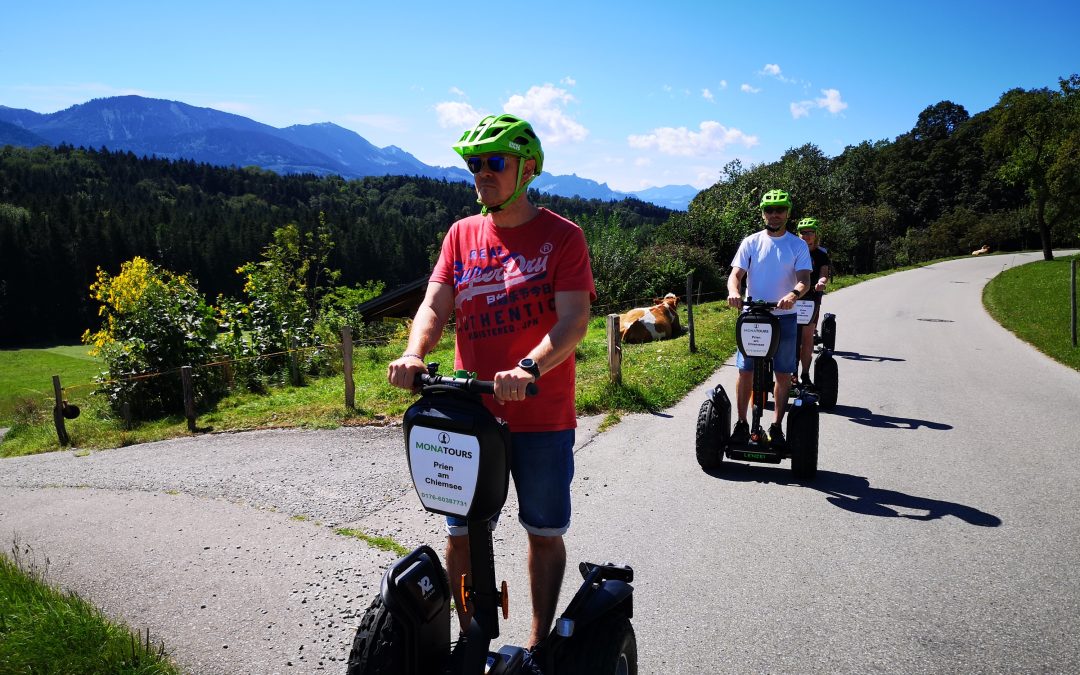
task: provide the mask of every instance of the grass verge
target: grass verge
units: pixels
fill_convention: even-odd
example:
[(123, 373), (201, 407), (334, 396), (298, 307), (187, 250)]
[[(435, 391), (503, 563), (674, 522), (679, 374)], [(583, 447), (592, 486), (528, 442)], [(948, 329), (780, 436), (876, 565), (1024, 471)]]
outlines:
[(1047, 261), (1040, 260), (1003, 271), (984, 287), (983, 302), (991, 316), (1018, 337), (1052, 358), (1076, 370), (1080, 370), (1080, 347), (1073, 347), (1071, 339), (1070, 275), (1072, 260), (1080, 259), (1079, 255)]
[(99, 610), (77, 595), (60, 591), (47, 584), (47, 560), (40, 566), (33, 561), (33, 551), (15, 541), (11, 557), (0, 552), (0, 673), (77, 673), (87, 675), (178, 675), (179, 671), (164, 653), (164, 647), (150, 644), (148, 632), (145, 639), (126, 626), (109, 621)]

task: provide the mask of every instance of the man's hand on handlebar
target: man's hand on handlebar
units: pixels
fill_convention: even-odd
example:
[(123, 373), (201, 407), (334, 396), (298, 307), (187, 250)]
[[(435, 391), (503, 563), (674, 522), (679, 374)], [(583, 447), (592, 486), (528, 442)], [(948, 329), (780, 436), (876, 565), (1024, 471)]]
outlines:
[(414, 392), (418, 390), (415, 383), (417, 373), (427, 373), (427, 367), (423, 360), (415, 355), (405, 355), (388, 364), (388, 382), (394, 386)]
[(778, 309), (785, 310), (793, 308), (795, 302), (798, 298), (798, 294), (791, 292), (784, 296), (777, 302), (776, 306)]
[(737, 293), (729, 293), (728, 299), (727, 299), (729, 306), (737, 309), (741, 309), (743, 303), (742, 299), (741, 294)]
[(510, 370), (497, 372), (493, 377), (495, 398), (501, 405), (507, 401), (520, 401), (526, 399), (526, 386), (535, 381), (532, 374), (519, 367), (516, 367)]

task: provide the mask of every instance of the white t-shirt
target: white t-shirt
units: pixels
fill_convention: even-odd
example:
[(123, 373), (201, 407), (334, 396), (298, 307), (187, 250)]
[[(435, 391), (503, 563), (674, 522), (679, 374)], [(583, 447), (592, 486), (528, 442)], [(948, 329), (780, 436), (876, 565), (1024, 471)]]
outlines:
[[(747, 295), (755, 300), (778, 301), (793, 290), (797, 281), (796, 270), (812, 271), (812, 263), (808, 246), (801, 238), (789, 232), (780, 237), (771, 237), (765, 229), (743, 239), (730, 265), (747, 271)], [(796, 313), (795, 309), (785, 310), (773, 310), (776, 315)]]

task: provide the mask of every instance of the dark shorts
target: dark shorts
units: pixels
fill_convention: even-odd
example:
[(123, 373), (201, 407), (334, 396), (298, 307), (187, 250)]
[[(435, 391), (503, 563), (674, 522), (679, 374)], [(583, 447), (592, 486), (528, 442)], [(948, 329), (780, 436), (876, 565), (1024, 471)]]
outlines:
[[(575, 441), (575, 429), (561, 431), (511, 433), (512, 451), (511, 471), (519, 505), (519, 520), (528, 533), (539, 536), (561, 536), (567, 531), (570, 523), (571, 502), (570, 487), (574, 472), (573, 448)], [(450, 536), (467, 535), (465, 518), (447, 516), (447, 531)], [(497, 517), (490, 522), (493, 530), (497, 521)]]

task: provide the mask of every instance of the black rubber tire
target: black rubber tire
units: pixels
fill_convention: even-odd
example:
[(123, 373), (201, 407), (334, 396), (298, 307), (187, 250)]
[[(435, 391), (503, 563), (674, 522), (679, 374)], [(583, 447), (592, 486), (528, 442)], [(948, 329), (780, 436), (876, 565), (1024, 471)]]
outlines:
[(721, 468), (723, 463), (725, 429), (722, 411), (718, 410), (711, 398), (703, 402), (700, 408), (697, 422), (695, 443), (697, 460), (702, 469), (709, 470)]
[(789, 409), (787, 424), (787, 440), (789, 449), (791, 453), (791, 468), (793, 476), (800, 480), (810, 480), (816, 477), (818, 460), (819, 417), (817, 405), (812, 404)]
[(601, 620), (579, 632), (569, 639), (560, 656), (556, 672), (560, 675), (638, 675), (638, 659), (636, 637), (629, 619), (621, 615), (614, 615)]
[(831, 354), (824, 352), (816, 359), (814, 366), (814, 385), (819, 395), (819, 404), (823, 410), (830, 410), (835, 407), (838, 395), (838, 370), (836, 361)]
[(393, 617), (385, 606), (381, 594), (374, 599), (366, 611), (357, 630), (348, 660), (347, 675), (395, 675), (403, 672), (405, 661), (405, 646), (397, 625)]

